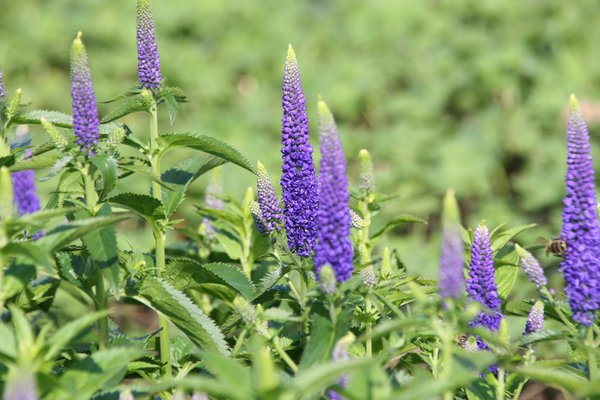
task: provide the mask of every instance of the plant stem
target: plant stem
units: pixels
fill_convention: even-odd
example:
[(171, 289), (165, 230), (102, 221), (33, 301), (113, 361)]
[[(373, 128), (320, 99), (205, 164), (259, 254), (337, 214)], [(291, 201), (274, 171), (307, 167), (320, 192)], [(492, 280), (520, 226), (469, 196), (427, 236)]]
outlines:
[(274, 337), (272, 341), (273, 345), (275, 349), (279, 354), (281, 358), (289, 367), (294, 373), (297, 373), (299, 369), (295, 362), (294, 362), (280, 345), (279, 341), (277, 337)]
[[(150, 109), (151, 118), (150, 119), (150, 154), (152, 170), (155, 178), (160, 179), (160, 163), (159, 152), (157, 147), (158, 143), (158, 116), (156, 103), (154, 103)], [(156, 199), (161, 200), (161, 187), (159, 183), (154, 180), (152, 182), (152, 194)]]
[(505, 371), (503, 368), (499, 368), (498, 371), (497, 383), (496, 390), (496, 399), (499, 400), (505, 400)]
[[(159, 337), (161, 362), (164, 367), (164, 375), (170, 377), (172, 374), (170, 355), (170, 341), (168, 327), (168, 319), (163, 315), (159, 313), (159, 319), (160, 327), (162, 328)], [(156, 261), (156, 273), (159, 278), (164, 274), (166, 268), (165, 259), (165, 233), (162, 229), (158, 227), (154, 229), (154, 233), (156, 245), (155, 255)]]
[(369, 358), (373, 357), (372, 356), (372, 329), (371, 314), (371, 305), (370, 301), (367, 297), (365, 300), (365, 311), (368, 316), (369, 320), (366, 324), (366, 356)]
[(593, 326), (589, 326), (587, 333), (587, 338), (586, 342), (587, 346), (588, 366), (589, 372), (589, 378), (590, 382), (595, 382), (597, 375), (597, 361), (595, 351), (593, 332)]
[(577, 328), (575, 326), (564, 314), (560, 308), (557, 304), (553, 296), (548, 289), (544, 286), (540, 289), (540, 290), (542, 294), (546, 296), (550, 301), (556, 311), (557, 314), (562, 321), (566, 325), (570, 328), (571, 331), (576, 332), (577, 332)]
[[(160, 179), (160, 161), (158, 145), (158, 115), (156, 102), (154, 102), (150, 108), (150, 154), (152, 171), (156, 179)], [(159, 321), (161, 329), (159, 339), (161, 362), (164, 367), (164, 376), (168, 377), (172, 377), (172, 370), (170, 356), (170, 344), (168, 320), (164, 315), (159, 314)], [(156, 273), (159, 278), (164, 274), (166, 268), (165, 257), (165, 240), (166, 234), (163, 227), (156, 226), (154, 230), (155, 244)], [(152, 183), (152, 193), (153, 197), (161, 201), (161, 187), (159, 183), (153, 180)]]
[[(83, 169), (83, 173), (85, 196), (86, 203), (89, 212), (92, 216), (95, 215), (98, 198), (95, 188), (93, 177), (90, 173), (90, 166), (88, 162)], [(100, 311), (108, 309), (107, 304), (106, 290), (104, 284), (104, 280), (101, 268), (97, 263), (94, 263), (96, 268), (95, 285), (96, 288), (95, 297), (96, 310)], [(98, 322), (99, 338), (100, 340), (99, 344), (102, 349), (106, 348), (109, 342), (108, 327), (108, 316), (101, 318)]]
[[(107, 302), (104, 281), (101, 269), (97, 265), (96, 276), (96, 307), (98, 311), (107, 310)], [(100, 348), (105, 349), (108, 345), (109, 341), (108, 326), (108, 317), (102, 317), (98, 322), (98, 326), (100, 342)]]

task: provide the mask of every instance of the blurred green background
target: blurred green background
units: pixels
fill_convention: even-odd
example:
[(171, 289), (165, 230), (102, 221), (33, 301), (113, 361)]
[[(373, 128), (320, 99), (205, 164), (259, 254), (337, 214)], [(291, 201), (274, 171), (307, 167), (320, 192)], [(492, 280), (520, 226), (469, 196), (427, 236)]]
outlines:
[[(595, 160), (600, 160), (597, 122), (600, 118), (600, 59), (598, 55), (600, 7), (597, 1), (528, 0), (520, 1), (433, 0), (395, 1), (183, 0), (179, 1), (153, 0), (163, 73), (170, 84), (184, 88), (190, 100), (172, 127), (163, 110), (162, 130), (200, 132), (220, 137), (238, 148), (252, 160), (261, 159), (277, 180), (280, 166), (280, 94), (287, 43), (293, 43), (301, 68), (316, 148), (316, 98), (321, 93), (337, 118), (349, 163), (350, 182), (357, 184), (357, 150), (367, 147), (373, 155), (380, 191), (401, 195), (400, 199), (388, 204), (378, 224), (398, 212), (410, 212), (429, 220), (429, 225), (398, 229), (390, 239), (410, 267), (435, 275), (441, 197), (448, 187), (455, 187), (467, 225), (474, 225), (484, 218), (491, 227), (506, 221), (510, 227), (525, 223), (541, 224), (524, 237), (531, 244), (539, 236), (553, 237), (559, 233), (566, 156), (564, 110), (570, 92), (577, 94), (591, 123)], [(70, 45), (78, 30), (83, 30), (98, 99), (109, 99), (129, 89), (136, 81), (135, 0), (2, 0), (0, 18), (0, 58), (8, 91), (23, 88), (25, 99), (35, 107), (70, 112), (68, 57)], [(225, 166), (225, 193), (240, 197), (247, 186), (255, 185), (252, 175), (231, 166)], [(126, 122), (143, 138), (148, 125), (144, 114), (127, 117)], [(201, 203), (206, 177), (194, 185), (190, 203)], [(41, 133), (34, 129), (34, 141), (41, 141)], [(102, 114), (111, 106), (100, 105)]]

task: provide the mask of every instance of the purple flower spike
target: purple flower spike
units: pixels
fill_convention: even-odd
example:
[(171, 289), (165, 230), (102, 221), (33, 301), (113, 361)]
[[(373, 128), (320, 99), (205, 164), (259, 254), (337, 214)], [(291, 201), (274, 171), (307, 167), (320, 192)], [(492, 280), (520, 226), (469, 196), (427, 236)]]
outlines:
[(539, 288), (547, 285), (547, 279), (544, 274), (544, 272), (538, 261), (534, 258), (532, 254), (518, 245), (515, 246), (518, 255), (520, 256), (519, 264), (524, 271), (528, 276), (531, 281)]
[[(351, 333), (339, 339), (334, 348), (332, 354), (332, 360), (335, 362), (345, 361), (350, 359), (348, 348), (354, 340), (354, 335)], [(334, 390), (328, 390), (328, 396), (330, 400), (342, 400), (345, 398)], [(349, 377), (346, 373), (339, 378), (337, 383), (340, 387), (344, 388), (348, 385)]]
[(283, 161), (281, 183), (283, 196), (285, 225), (289, 248), (300, 256), (309, 258), (315, 243), (317, 230), (316, 219), (318, 207), (318, 185), (312, 155), (313, 149), (309, 141), (309, 128), (304, 96), (299, 68), (294, 51), (290, 45), (288, 51), (284, 76), (282, 103), (283, 112), (282, 123), (282, 155)]
[(138, 0), (137, 5), (137, 38), (138, 60), (138, 74), (140, 82), (143, 87), (154, 91), (162, 86), (162, 79), (158, 49), (156, 38), (155, 27), (154, 21), (150, 4), (150, 0)]
[(352, 223), (349, 206), (349, 196), (346, 172), (346, 161), (335, 122), (329, 109), (324, 101), (319, 100), (318, 108), (319, 112), (319, 126), (321, 150), (319, 199), (318, 220), (318, 239), (315, 249), (314, 259), (317, 275), (325, 264), (331, 265), (339, 282), (347, 281), (351, 276), (353, 269), (353, 249), (350, 237)]
[(598, 222), (597, 201), (594, 184), (594, 172), (590, 147), (590, 139), (587, 125), (575, 97), (571, 95), (570, 102), (570, 112), (567, 131), (567, 154), (566, 195), (563, 204), (561, 239), (567, 243), (567, 249), (561, 265), (561, 270), (565, 277), (566, 289), (574, 320), (586, 326), (591, 325), (594, 321), (594, 314), (600, 307), (600, 226)]
[[(14, 198), (14, 202), (19, 215), (23, 215), (33, 213), (38, 211), (41, 209), (39, 196), (38, 198), (35, 182), (35, 174), (33, 170), (23, 170), (11, 174), (13, 186)], [(31, 150), (27, 149), (25, 158), (31, 157)], [(40, 238), (43, 232), (40, 232), (34, 236), (34, 239)]]
[(443, 223), (441, 243), (439, 292), (442, 299), (454, 298), (458, 298), (462, 295), (464, 287), (464, 273), (463, 269), (464, 259), (464, 246), (460, 230), (460, 220), (457, 202), (453, 190), (448, 190), (444, 199), (443, 212)]
[[(493, 261), (488, 229), (484, 226), (480, 224), (475, 231), (472, 247), (471, 260), (469, 267), (469, 277), (467, 280), (466, 289), (471, 301), (477, 302), (484, 306), (486, 310), (482, 312), (471, 322), (470, 326), (482, 326), (487, 328), (491, 331), (495, 331), (499, 330), (502, 317), (500, 309), (501, 304), (495, 280)], [(478, 339), (480, 349), (487, 350), (487, 345)]]
[(528, 316), (525, 328), (525, 334), (533, 333), (539, 331), (543, 329), (544, 317), (544, 305), (542, 301), (537, 301), (532, 307)]
[(257, 167), (258, 174), (257, 177), (257, 185), (258, 199), (261, 215), (265, 230), (264, 233), (269, 234), (275, 231), (280, 232), (283, 219), (281, 207), (270, 179), (268, 172), (262, 163), (258, 162)]
[(77, 138), (77, 142), (83, 152), (88, 155), (92, 155), (99, 138), (99, 120), (97, 104), (90, 71), (88, 64), (87, 54), (81, 38), (82, 35), (80, 31), (73, 43), (71, 53), (71, 76), (72, 86), (71, 91), (73, 106), (73, 123), (74, 133)]
[(2, 102), (4, 100), (5, 96), (5, 90), (4, 85), (2, 68), (0, 68), (0, 102)]

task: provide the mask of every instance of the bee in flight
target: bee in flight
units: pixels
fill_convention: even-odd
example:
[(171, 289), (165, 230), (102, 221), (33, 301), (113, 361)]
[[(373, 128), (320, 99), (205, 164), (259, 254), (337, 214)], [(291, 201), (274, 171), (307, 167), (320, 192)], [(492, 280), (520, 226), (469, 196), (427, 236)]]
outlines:
[(566, 242), (559, 237), (557, 237), (549, 240), (544, 238), (545, 242), (545, 248), (546, 256), (551, 254), (557, 257), (564, 257), (567, 250), (567, 246)]

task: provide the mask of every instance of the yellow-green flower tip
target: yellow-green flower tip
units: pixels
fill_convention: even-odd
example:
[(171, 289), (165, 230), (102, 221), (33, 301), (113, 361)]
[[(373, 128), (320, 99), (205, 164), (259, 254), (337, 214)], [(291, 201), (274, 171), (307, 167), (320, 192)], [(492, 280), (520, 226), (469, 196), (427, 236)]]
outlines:
[(333, 116), (329, 108), (321, 96), (319, 94), (318, 103), (318, 111), (320, 122), (325, 125), (331, 124), (333, 121)]
[(259, 175), (267, 173), (267, 171), (264, 165), (259, 161), (257, 161), (257, 171)]
[(72, 47), (72, 56), (80, 56), (85, 55), (86, 50), (82, 40), (82, 33), (80, 30), (73, 42)]
[(580, 111), (580, 106), (578, 101), (575, 95), (573, 94), (571, 94), (569, 98), (569, 105), (570, 111), (575, 112)]
[(445, 224), (458, 225), (460, 224), (460, 212), (456, 198), (454, 189), (448, 189), (444, 198), (443, 207), (443, 220)]
[(293, 62), (294, 64), (297, 60), (296, 59), (296, 55), (293, 48), (291, 44), (289, 44), (288, 47), (287, 58), (288, 62)]

